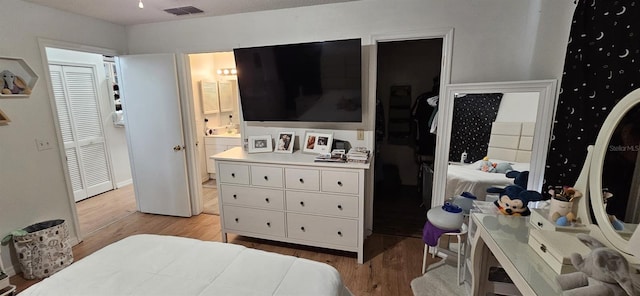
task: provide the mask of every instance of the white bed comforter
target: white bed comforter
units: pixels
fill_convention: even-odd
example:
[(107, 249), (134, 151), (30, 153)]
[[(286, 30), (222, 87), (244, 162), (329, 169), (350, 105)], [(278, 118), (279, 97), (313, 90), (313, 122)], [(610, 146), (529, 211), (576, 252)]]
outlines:
[[(448, 165), (447, 176), (447, 182), (445, 192), (445, 200), (448, 198), (459, 195), (465, 191), (473, 194), (480, 200), (485, 200), (486, 194), (486, 189), (492, 186), (513, 184), (513, 179), (505, 177), (505, 174), (497, 173), (490, 173), (478, 170), (478, 164), (470, 164), (468, 165)], [(520, 171), (526, 171), (529, 167), (529, 163), (512, 163), (513, 169)]]
[(343, 284), (339, 273), (330, 265), (305, 259), (257, 250), (234, 244), (204, 241), (180, 237), (153, 235), (134, 235), (112, 244), (75, 263), (24, 291), (19, 295), (111, 295), (297, 295), (351, 295)]

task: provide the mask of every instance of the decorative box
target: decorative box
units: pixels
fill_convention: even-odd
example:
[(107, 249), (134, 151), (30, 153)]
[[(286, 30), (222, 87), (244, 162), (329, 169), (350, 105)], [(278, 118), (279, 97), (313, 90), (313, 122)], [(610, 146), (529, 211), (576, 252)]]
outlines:
[(570, 232), (588, 233), (590, 231), (589, 228), (584, 225), (578, 226), (560, 226), (548, 218), (550, 212), (546, 209), (531, 209), (531, 213), (530, 217), (529, 222), (534, 228), (542, 230)]
[(556, 273), (561, 274), (568, 273), (576, 271), (571, 262), (570, 258), (572, 253), (578, 253), (585, 256), (592, 250), (576, 238), (575, 233), (550, 231), (531, 228), (529, 234), (528, 244)]

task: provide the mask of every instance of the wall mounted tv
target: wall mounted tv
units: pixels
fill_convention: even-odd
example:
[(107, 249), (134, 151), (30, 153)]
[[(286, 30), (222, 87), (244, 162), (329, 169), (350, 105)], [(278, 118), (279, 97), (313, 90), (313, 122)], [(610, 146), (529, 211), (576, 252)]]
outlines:
[(361, 61), (361, 39), (356, 39), (330, 41), (234, 49), (240, 98), (244, 120), (267, 122), (271, 121), (290, 122), (362, 122)]

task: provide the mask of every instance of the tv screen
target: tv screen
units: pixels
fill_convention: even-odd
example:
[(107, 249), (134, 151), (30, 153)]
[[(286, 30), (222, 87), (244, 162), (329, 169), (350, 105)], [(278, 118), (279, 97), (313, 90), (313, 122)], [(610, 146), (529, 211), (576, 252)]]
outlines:
[(234, 49), (241, 105), (245, 121), (290, 121), (313, 122), (360, 122), (362, 118), (361, 69), (361, 39), (330, 41)]

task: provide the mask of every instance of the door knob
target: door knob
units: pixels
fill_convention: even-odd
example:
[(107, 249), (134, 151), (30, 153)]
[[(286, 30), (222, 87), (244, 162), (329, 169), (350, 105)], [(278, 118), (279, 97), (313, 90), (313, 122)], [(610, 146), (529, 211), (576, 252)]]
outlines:
[(186, 147), (179, 145), (177, 145), (173, 147), (173, 150), (176, 151), (180, 151)]

